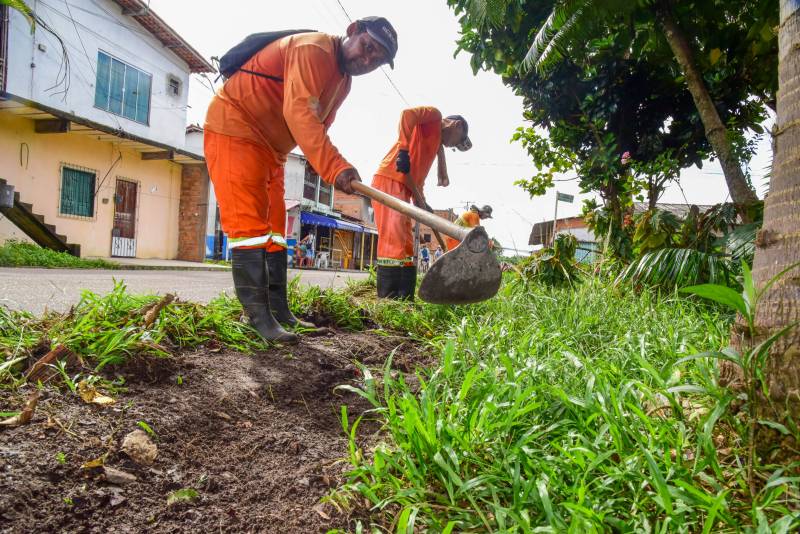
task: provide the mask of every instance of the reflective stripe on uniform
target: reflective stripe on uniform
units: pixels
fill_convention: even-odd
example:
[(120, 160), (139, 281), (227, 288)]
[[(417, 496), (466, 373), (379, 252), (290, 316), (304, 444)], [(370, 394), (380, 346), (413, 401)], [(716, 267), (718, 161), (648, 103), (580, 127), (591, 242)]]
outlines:
[(409, 266), (414, 264), (413, 258), (409, 257), (405, 259), (386, 258), (382, 258), (378, 257), (377, 260), (377, 265), (382, 266)]
[(232, 249), (234, 248), (256, 246), (271, 243), (288, 249), (287, 241), (279, 234), (267, 234), (267, 235), (249, 238), (245, 237), (239, 238), (228, 238), (228, 249)]

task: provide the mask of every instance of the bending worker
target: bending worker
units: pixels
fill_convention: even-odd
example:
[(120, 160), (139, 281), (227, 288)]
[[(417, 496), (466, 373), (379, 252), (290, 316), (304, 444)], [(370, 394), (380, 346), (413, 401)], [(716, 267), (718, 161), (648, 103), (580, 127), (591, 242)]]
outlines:
[[(471, 205), (470, 210), (460, 215), (454, 223), (459, 226), (469, 228), (473, 228), (480, 225), (480, 221), (488, 218), (492, 218), (492, 206), (486, 205), (479, 209), (476, 205)], [(451, 237), (447, 236), (446, 240), (448, 251), (450, 251), (460, 244), (460, 241)]]
[(249, 59), (227, 81), (211, 102), (205, 122), (205, 156), (218, 201), (222, 228), (228, 234), (232, 249), (232, 270), (236, 294), (250, 318), (251, 325), (267, 340), (297, 342), (297, 336), (283, 329), (279, 323), (312, 327), (311, 323), (301, 323), (289, 310), (287, 300), (287, 255), (285, 239), (284, 166), (289, 152), (299, 145), (307, 159), (323, 180), (348, 193), (352, 192), (351, 181), (360, 181), (359, 173), (338, 151), (326, 133), (350, 89), (352, 77), (369, 73), (385, 63), (392, 65), (397, 51), (397, 34), (386, 18), (370, 17), (351, 23), (344, 38), (315, 32), (293, 34), (268, 44)]
[[(402, 112), (399, 128), (399, 139), (383, 160), (373, 179), (372, 187), (407, 202), (411, 200), (418, 207), (432, 211), (426, 202), (423, 190), (425, 181), (435, 157), (438, 161), (438, 185), (444, 187), (449, 185), (443, 147), (454, 147), (466, 152), (471, 146), (466, 119), (458, 115), (448, 116), (443, 119), (441, 113), (433, 107), (416, 107)], [(413, 300), (416, 281), (416, 268), (413, 257), (414, 249), (411, 218), (375, 202), (373, 206), (379, 237), (377, 251), (377, 294), (383, 298), (407, 298)]]

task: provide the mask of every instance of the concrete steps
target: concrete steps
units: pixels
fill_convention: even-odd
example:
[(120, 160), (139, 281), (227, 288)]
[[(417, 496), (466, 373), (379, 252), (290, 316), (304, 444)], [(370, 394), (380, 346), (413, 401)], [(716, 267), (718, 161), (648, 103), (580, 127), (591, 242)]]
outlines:
[[(46, 223), (44, 216), (34, 213), (32, 204), (21, 201), (19, 192), (13, 192), (13, 207), (4, 207), (0, 202), (0, 212), (19, 228), (35, 242), (43, 247), (62, 252), (66, 252), (80, 258), (80, 245), (68, 243), (66, 236), (58, 234), (54, 225)], [(14, 189), (4, 179), (0, 178), (0, 190), (5, 190), (8, 194), (8, 188)]]

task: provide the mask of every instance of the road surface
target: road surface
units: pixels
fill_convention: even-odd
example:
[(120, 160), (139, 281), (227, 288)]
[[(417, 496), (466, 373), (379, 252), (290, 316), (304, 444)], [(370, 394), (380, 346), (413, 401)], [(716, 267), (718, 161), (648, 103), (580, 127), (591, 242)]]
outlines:
[[(81, 293), (84, 289), (103, 295), (113, 289), (115, 279), (125, 283), (129, 292), (139, 294), (159, 294), (174, 293), (183, 300), (206, 303), (223, 292), (234, 295), (231, 272), (151, 270), (81, 270), (18, 268), (0, 268), (0, 305), (16, 310), (25, 310), (38, 315), (47, 310), (64, 312), (79, 301)], [(366, 273), (350, 271), (339, 272), (312, 270), (297, 270), (289, 269), (289, 279), (299, 275), (302, 284), (325, 287), (343, 287), (348, 279), (359, 280), (368, 277)]]

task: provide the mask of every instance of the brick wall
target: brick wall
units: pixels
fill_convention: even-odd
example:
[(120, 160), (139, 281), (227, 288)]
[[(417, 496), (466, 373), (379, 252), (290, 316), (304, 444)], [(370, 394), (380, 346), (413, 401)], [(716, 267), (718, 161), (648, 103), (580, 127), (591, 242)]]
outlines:
[(206, 166), (201, 164), (182, 165), (181, 184), (181, 192), (179, 208), (179, 239), (177, 259), (181, 260), (198, 262), (203, 261), (205, 254), (205, 239), (209, 186), (209, 178)]
[[(438, 242), (435, 237), (432, 230), (426, 225), (420, 223), (420, 244), (428, 242), (430, 249), (435, 250), (438, 245)], [(452, 222), (456, 220), (457, 217), (455, 213), (452, 209), (442, 210), (438, 210), (434, 209), (434, 213), (438, 216), (443, 218)], [(427, 237), (429, 240), (425, 241)], [(442, 234), (442, 235), (444, 239), (444, 234)]]
[(365, 211), (366, 204), (363, 197), (359, 195), (355, 195), (347, 194), (337, 190), (334, 197), (334, 209), (342, 213), (343, 214), (361, 221), (366, 221), (367, 217), (367, 213)]

